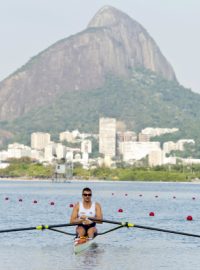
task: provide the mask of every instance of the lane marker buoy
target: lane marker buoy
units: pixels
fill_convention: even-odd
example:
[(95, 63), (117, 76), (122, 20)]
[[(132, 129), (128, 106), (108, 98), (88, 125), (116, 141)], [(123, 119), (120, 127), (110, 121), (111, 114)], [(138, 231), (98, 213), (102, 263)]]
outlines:
[(155, 213), (154, 212), (150, 212), (149, 215), (150, 216), (155, 216)]
[(193, 219), (194, 218), (190, 215), (189, 216), (188, 215), (186, 219), (188, 220), (186, 221), (192, 221)]

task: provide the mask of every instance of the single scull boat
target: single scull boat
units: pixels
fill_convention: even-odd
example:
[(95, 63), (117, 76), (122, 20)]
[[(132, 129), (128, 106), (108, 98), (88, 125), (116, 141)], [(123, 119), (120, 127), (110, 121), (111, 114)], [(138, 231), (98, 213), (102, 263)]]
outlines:
[(79, 238), (75, 238), (74, 241), (74, 253), (77, 254), (81, 252), (90, 248), (91, 247), (96, 246), (96, 244), (94, 238), (90, 239), (92, 238), (85, 237), (81, 237)]
[[(123, 222), (110, 220), (101, 219), (89, 218), (91, 220), (95, 222), (112, 224), (117, 226), (103, 232), (98, 233), (98, 236), (106, 234), (114, 231), (124, 227), (131, 228), (136, 228), (154, 231), (160, 232), (164, 232), (173, 234), (186, 236), (200, 238), (200, 234), (196, 234), (179, 231), (172, 230), (153, 227), (136, 224), (131, 223), (127, 222)], [(10, 228), (2, 229), (0, 230), (0, 234), (2, 233), (6, 233), (24, 231), (38, 230), (42, 231), (45, 230), (49, 230), (68, 235), (75, 236), (75, 233), (67, 232), (56, 228), (58, 228), (76, 226), (80, 224), (78, 223), (64, 223), (66, 224), (45, 225), (41, 225), (29, 227), (18, 228), (8, 229)], [(93, 247), (97, 246), (95, 238), (91, 239), (86, 237), (84, 238), (75, 238), (74, 241), (74, 250), (75, 254), (79, 253), (84, 250), (88, 249), (88, 248), (93, 246)]]

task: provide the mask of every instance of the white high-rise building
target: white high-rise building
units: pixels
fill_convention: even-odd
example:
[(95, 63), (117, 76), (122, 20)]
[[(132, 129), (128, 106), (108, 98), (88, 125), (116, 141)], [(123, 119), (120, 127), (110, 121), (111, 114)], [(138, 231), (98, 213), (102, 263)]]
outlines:
[(114, 157), (116, 154), (116, 119), (114, 118), (100, 118), (99, 125), (99, 152), (105, 155), (105, 156)]
[(35, 132), (31, 134), (31, 148), (34, 149), (41, 150), (45, 148), (50, 142), (50, 134), (48, 133), (39, 132)]
[(56, 149), (55, 147), (56, 155), (57, 159), (60, 159), (65, 158), (66, 154), (66, 147), (63, 145), (59, 143), (57, 144), (56, 145)]
[(149, 153), (148, 158), (148, 162), (149, 166), (153, 167), (154, 166), (159, 166), (163, 165), (164, 155), (162, 150), (160, 149), (156, 149), (158, 150), (154, 150)]
[(55, 157), (56, 153), (56, 144), (54, 142), (50, 142), (46, 147), (45, 145), (44, 152), (44, 160), (47, 161), (51, 162)]

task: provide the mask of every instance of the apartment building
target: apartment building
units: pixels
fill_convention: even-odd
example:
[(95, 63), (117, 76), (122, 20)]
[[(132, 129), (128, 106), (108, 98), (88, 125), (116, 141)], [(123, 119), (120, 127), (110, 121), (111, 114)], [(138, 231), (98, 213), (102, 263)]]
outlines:
[(80, 137), (81, 134), (80, 133), (78, 130), (73, 130), (72, 132), (68, 131), (61, 132), (59, 135), (59, 138), (61, 142), (64, 141), (73, 142), (71, 143), (75, 142), (75, 140), (79, 137)]
[(18, 158), (27, 157), (31, 157), (31, 148), (22, 144), (17, 143), (13, 143), (8, 145), (8, 149), (7, 154), (8, 154), (8, 158)]
[(116, 119), (114, 118), (100, 118), (99, 123), (99, 152), (105, 155), (105, 156), (114, 157), (116, 154)]
[(45, 148), (50, 142), (50, 134), (48, 133), (39, 132), (35, 132), (31, 134), (31, 148), (34, 149), (41, 150)]
[(118, 131), (117, 134), (117, 140), (118, 142), (129, 141), (137, 141), (137, 134), (135, 132), (131, 131)]
[(164, 159), (164, 155), (162, 150), (160, 149), (156, 149), (158, 150), (154, 150), (149, 153), (148, 158), (148, 162), (149, 166), (153, 167), (154, 166), (158, 166), (163, 165)]
[(160, 150), (160, 143), (158, 142), (133, 142), (129, 141), (131, 142), (121, 142), (119, 146), (120, 154), (122, 154), (123, 158), (123, 161), (128, 162), (131, 160), (140, 160), (148, 155), (149, 155), (150, 152)]

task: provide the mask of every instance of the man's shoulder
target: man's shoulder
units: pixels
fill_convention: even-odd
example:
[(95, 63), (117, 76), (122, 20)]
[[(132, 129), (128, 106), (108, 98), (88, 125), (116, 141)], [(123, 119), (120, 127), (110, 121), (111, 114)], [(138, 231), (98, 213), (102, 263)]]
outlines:
[(81, 202), (76, 202), (74, 205), (75, 208), (78, 208), (80, 203)]
[(96, 207), (101, 207), (100, 203), (96, 202), (95, 203)]

